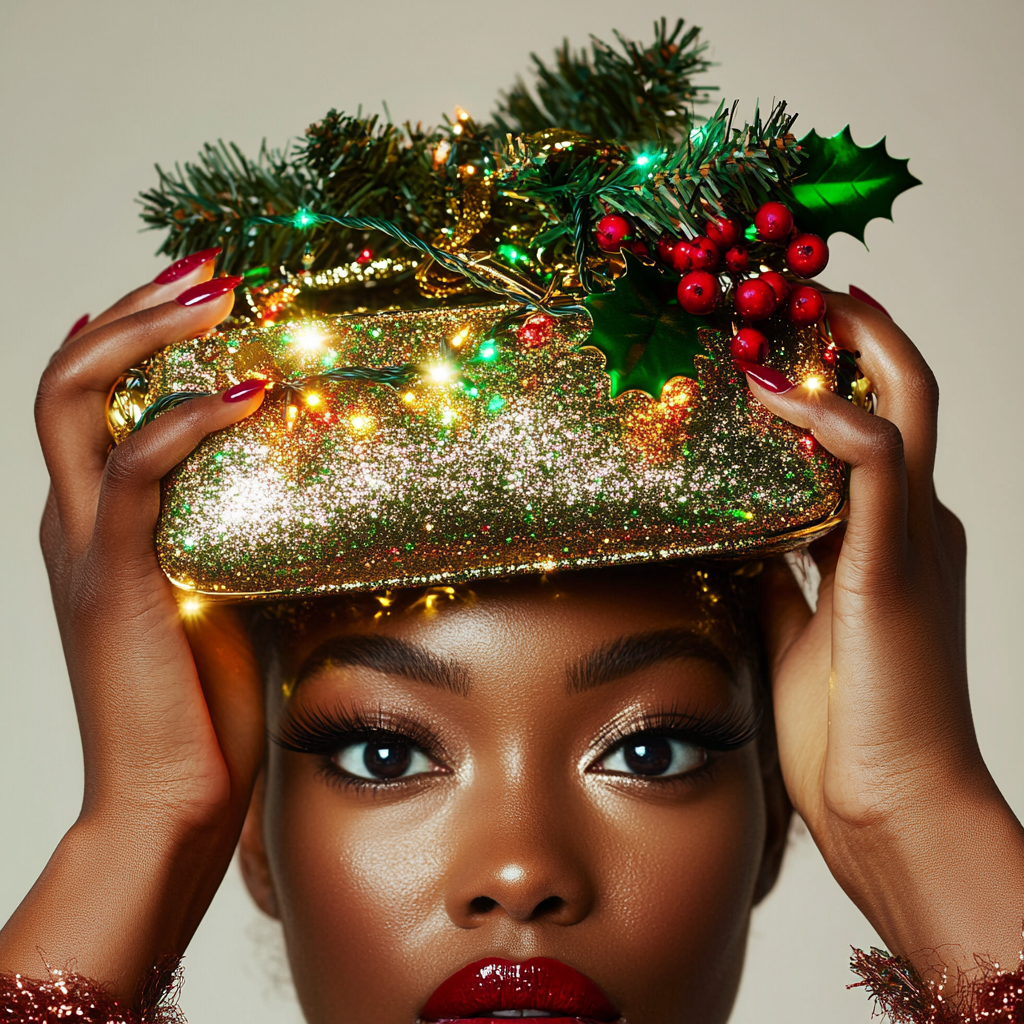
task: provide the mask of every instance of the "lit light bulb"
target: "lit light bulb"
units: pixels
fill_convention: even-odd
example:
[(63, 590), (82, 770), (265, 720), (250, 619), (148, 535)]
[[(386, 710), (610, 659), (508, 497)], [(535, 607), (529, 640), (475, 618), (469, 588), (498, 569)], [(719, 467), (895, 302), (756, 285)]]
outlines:
[(454, 367), (446, 363), (436, 363), (427, 367), (427, 375), (430, 380), (435, 383), (443, 383), (451, 381), (456, 372)]
[(812, 391), (820, 389), (823, 385), (822, 379), (816, 377), (810, 377), (805, 381), (805, 385), (808, 390)]
[(314, 351), (322, 345), (324, 337), (320, 330), (314, 325), (310, 324), (293, 331), (291, 336), (293, 341), (300, 349), (310, 352)]
[(202, 610), (202, 600), (198, 597), (190, 597), (181, 602), (180, 608), (181, 612), (185, 617), (194, 617)]
[(359, 433), (365, 432), (372, 428), (374, 421), (370, 416), (364, 414), (358, 413), (350, 417), (349, 424), (353, 431)]
[(317, 394), (311, 393), (305, 396), (306, 404), (311, 407), (315, 407), (319, 405), (321, 401), (321, 397)]
[(466, 340), (470, 332), (470, 327), (468, 326), (462, 328), (459, 332), (454, 335), (450, 342), (450, 346), (457, 348), (462, 346)]
[(460, 106), (455, 106), (455, 114), (458, 121), (464, 122), (470, 120), (470, 114), (465, 109)]

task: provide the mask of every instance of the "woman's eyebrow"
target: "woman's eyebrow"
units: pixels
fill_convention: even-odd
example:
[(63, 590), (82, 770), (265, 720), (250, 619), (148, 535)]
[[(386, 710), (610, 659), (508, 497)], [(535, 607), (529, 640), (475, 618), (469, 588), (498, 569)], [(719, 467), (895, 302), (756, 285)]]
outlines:
[(393, 637), (366, 635), (336, 636), (317, 647), (302, 663), (294, 681), (296, 687), (311, 676), (326, 668), (337, 667), (360, 667), (426, 684), (445, 691), (467, 696), (469, 691), (469, 678), (465, 666), (456, 661), (439, 657), (425, 648)]
[(666, 629), (622, 637), (590, 652), (566, 667), (566, 689), (569, 694), (578, 694), (639, 671), (661, 661), (684, 659), (703, 659), (722, 669), (731, 680), (735, 680), (735, 668), (721, 650), (705, 636), (683, 629)]

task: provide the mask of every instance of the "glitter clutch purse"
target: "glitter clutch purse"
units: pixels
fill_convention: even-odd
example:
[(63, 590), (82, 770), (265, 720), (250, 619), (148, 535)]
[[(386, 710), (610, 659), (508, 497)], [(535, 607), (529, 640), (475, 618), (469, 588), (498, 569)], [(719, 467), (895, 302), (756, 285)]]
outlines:
[[(111, 398), (115, 435), (196, 393), (209, 393), (258, 375), (267, 378), (270, 388), (262, 408), (250, 418), (207, 439), (165, 480), (157, 543), (161, 565), (178, 587), (206, 594), (261, 596), (451, 583), (472, 578), (690, 556), (753, 556), (794, 547), (835, 524), (845, 505), (845, 469), (807, 435), (771, 415), (754, 400), (729, 355), (732, 328), (711, 318), (699, 333), (707, 355), (696, 357), (699, 380), (674, 378), (657, 401), (635, 390), (613, 398), (604, 355), (586, 345), (592, 324), (587, 313), (513, 321), (507, 303), (459, 308), (334, 316), (235, 331), (173, 345), (124, 377)], [(827, 328), (779, 326), (776, 366), (796, 381), (817, 377), (824, 387), (837, 387)]]

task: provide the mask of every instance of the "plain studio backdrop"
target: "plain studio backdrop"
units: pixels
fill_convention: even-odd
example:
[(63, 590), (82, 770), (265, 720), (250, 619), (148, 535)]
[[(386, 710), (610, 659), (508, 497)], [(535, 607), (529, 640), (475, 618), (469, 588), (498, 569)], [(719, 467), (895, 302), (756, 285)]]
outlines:
[[(0, 691), (0, 921), (13, 910), (76, 815), (81, 792), (81, 760), (73, 708), (35, 533), (47, 480), (31, 425), (34, 386), (49, 355), (82, 312), (96, 313), (162, 268), (156, 234), (140, 234), (134, 195), (155, 183), (154, 164), (188, 160), (206, 140), (231, 139), (253, 154), (263, 139), (280, 146), (332, 107), (378, 111), (385, 100), (395, 120), (434, 123), (458, 104), (483, 118), (498, 92), (527, 69), (531, 50), (547, 58), (565, 36), (577, 47), (616, 28), (633, 38), (650, 39), (653, 18), (682, 16), (703, 26), (716, 66), (707, 78), (746, 115), (780, 97), (799, 113), (798, 132), (835, 133), (849, 122), (862, 146), (882, 138), (924, 183), (895, 201), (895, 223), (875, 220), (866, 231), (870, 252), (847, 235), (834, 236), (825, 282), (840, 289), (854, 282), (884, 303), (928, 357), (944, 389), (936, 485), (942, 498), (964, 519), (970, 540), (969, 636), (975, 719), (988, 764), (1019, 815), (1024, 811), (1024, 693), (1020, 649), (1024, 563), (1021, 468), (1021, 225), (1024, 221), (1020, 114), (1022, 0), (722, 0), (715, 4), (658, 0), (519, 0), (513, 3), (423, 2), (128, 0), (0, 0), (2, 110), (2, 367), (2, 680)], [(780, 884), (755, 915), (737, 1022), (867, 1022), (871, 1011), (861, 991), (846, 992), (848, 947), (878, 940), (832, 879), (804, 829), (796, 828)], [(188, 952), (184, 1006), (191, 1024), (301, 1020), (286, 978), (274, 925), (258, 916), (233, 868)]]

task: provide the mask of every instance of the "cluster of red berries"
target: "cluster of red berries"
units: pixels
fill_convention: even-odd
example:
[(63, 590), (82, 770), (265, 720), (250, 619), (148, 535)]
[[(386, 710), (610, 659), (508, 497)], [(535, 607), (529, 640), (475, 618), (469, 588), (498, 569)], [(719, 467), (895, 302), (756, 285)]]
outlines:
[[(742, 244), (743, 230), (735, 220), (719, 217), (708, 220), (705, 235), (679, 240), (664, 235), (656, 244), (658, 259), (682, 274), (677, 291), (679, 304), (691, 314), (707, 315), (717, 307), (722, 296), (718, 274), (743, 275), (732, 290), (737, 314), (749, 323), (767, 318), (784, 306), (792, 323), (809, 326), (820, 321), (826, 309), (822, 294), (806, 284), (793, 287), (782, 274), (767, 270), (749, 278), (750, 255), (747, 246)], [(791, 210), (782, 203), (772, 202), (763, 204), (753, 218), (757, 238), (763, 243), (785, 247), (785, 265), (797, 278), (810, 278), (824, 270), (830, 256), (826, 242), (817, 235), (796, 231)], [(598, 244), (604, 251), (615, 252), (626, 246), (639, 255), (648, 255), (647, 246), (635, 237), (632, 225), (623, 215), (607, 215), (600, 220), (596, 232)], [(768, 343), (764, 334), (749, 325), (738, 330), (732, 342), (733, 358), (760, 363), (768, 356)]]

